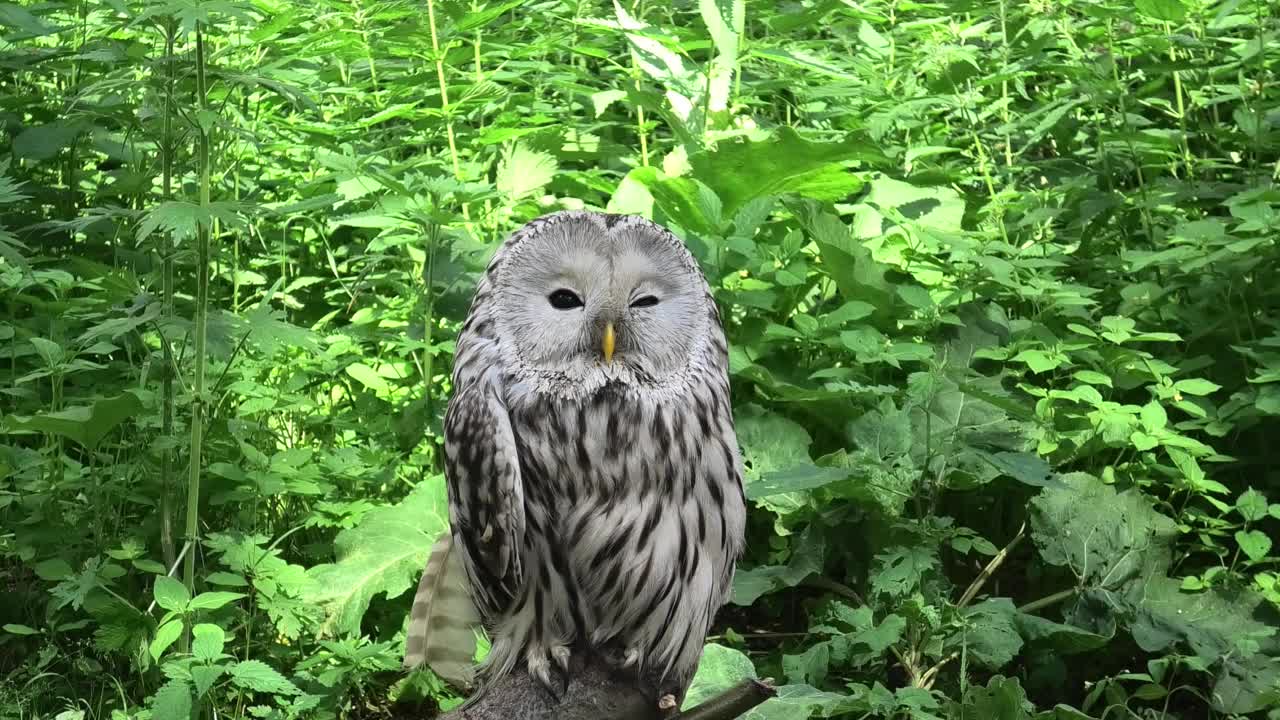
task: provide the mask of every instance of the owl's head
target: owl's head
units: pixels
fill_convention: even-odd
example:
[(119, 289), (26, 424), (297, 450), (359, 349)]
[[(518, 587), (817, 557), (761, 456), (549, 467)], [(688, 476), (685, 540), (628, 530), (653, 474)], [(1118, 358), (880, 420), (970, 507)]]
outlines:
[(574, 211), (552, 214), (528, 225), (509, 239), (493, 280), (494, 302), (493, 315), (501, 339), (517, 357), (520, 366), (541, 375), (580, 380), (596, 377), (624, 382), (659, 382), (684, 371), (712, 329), (713, 308), (704, 278), (689, 251), (669, 231), (643, 218)]

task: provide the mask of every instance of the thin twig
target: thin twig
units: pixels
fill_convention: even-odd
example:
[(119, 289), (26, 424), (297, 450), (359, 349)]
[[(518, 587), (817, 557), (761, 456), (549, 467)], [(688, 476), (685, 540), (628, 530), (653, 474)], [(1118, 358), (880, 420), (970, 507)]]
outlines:
[(1013, 539), (993, 557), (969, 586), (956, 605), (962, 608), (968, 605), (995, 571), (1005, 560), (1014, 547), (1023, 539), (1026, 525), (1024, 521)]
[(776, 689), (765, 681), (748, 679), (684, 713), (678, 715), (679, 720), (734, 720), (751, 709), (776, 696)]

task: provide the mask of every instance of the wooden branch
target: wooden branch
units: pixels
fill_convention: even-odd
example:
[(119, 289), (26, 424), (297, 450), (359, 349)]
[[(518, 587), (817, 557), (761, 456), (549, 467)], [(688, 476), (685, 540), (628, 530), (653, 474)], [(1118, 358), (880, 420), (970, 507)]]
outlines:
[(631, 677), (613, 671), (597, 658), (584, 661), (575, 657), (572, 667), (571, 679), (563, 696), (558, 701), (519, 667), (487, 690), (471, 706), (441, 716), (441, 720), (629, 720), (732, 720), (777, 694), (774, 688), (765, 682), (746, 680), (684, 713), (673, 713), (660, 707), (656, 694), (645, 693)]

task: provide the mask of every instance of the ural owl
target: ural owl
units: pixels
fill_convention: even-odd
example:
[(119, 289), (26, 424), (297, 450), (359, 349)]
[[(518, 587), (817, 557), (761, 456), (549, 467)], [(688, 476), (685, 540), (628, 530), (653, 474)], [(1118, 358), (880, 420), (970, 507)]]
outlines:
[[(479, 284), (456, 346), (452, 396), (445, 419), (445, 454), (453, 553), (460, 561), (471, 597), (492, 639), (492, 650), (481, 672), (487, 685), (521, 664), (553, 694), (566, 683), (570, 655), (586, 649), (634, 670), (663, 693), (682, 697), (696, 667), (715, 613), (728, 600), (734, 567), (742, 548), (745, 514), (740, 458), (730, 407), (727, 348), (716, 305), (694, 258), (672, 233), (641, 217), (563, 211), (533, 221), (510, 237), (493, 258)], [(431, 608), (422, 588), (413, 615), (420, 627)], [(411, 625), (406, 660), (423, 646)]]

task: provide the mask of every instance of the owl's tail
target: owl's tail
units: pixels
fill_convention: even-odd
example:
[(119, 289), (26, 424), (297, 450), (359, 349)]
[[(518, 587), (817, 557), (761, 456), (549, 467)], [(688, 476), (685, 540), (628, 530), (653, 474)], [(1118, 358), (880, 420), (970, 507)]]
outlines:
[(470, 689), (475, 679), (476, 631), (482, 627), (481, 619), (468, 590), (467, 580), (459, 552), (454, 552), (452, 534), (447, 529), (434, 544), (415, 596), (406, 633), (404, 667), (412, 669), (425, 663), (440, 678), (461, 689)]

